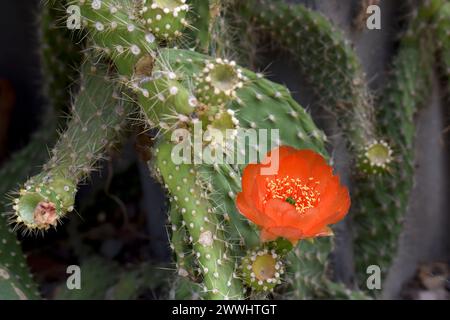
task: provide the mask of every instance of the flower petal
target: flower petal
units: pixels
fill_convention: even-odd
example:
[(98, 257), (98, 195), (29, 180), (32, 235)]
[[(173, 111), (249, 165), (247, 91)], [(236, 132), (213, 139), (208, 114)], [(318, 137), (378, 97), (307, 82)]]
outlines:
[(302, 231), (296, 228), (286, 226), (284, 227), (269, 227), (267, 231), (270, 234), (276, 235), (278, 237), (283, 237), (287, 239), (293, 243), (294, 244), (299, 240), (303, 238), (304, 238)]
[(285, 201), (278, 199), (270, 199), (266, 204), (265, 208), (264, 213), (268, 216), (274, 221), (273, 226), (296, 226), (300, 219), (300, 215), (293, 205)]
[(261, 242), (266, 242), (276, 240), (278, 237), (278, 235), (272, 233), (266, 229), (262, 229), (260, 233), (260, 238)]
[(260, 217), (259, 219), (260, 214), (256, 208), (255, 208), (246, 201), (245, 196), (243, 192), (242, 192), (237, 195), (236, 200), (236, 206), (239, 212), (248, 219), (255, 223), (255, 224), (262, 225)]

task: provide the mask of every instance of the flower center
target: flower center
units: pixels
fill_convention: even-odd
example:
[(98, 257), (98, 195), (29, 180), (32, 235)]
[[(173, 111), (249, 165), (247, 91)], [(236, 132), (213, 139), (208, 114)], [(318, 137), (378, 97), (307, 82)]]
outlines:
[(320, 200), (320, 192), (316, 190), (316, 186), (320, 183), (311, 177), (306, 182), (299, 178), (291, 178), (287, 176), (282, 178), (266, 179), (266, 194), (263, 202), (265, 205), (267, 201), (273, 199), (279, 199), (287, 202), (294, 206), (299, 213), (303, 213), (307, 210), (316, 206)]

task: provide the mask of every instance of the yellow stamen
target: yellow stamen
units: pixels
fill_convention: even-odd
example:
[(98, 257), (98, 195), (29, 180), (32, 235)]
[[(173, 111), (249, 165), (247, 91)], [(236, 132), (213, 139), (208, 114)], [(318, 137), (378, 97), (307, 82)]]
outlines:
[(266, 177), (266, 195), (263, 202), (265, 205), (267, 201), (273, 199), (278, 199), (286, 201), (294, 206), (299, 213), (303, 213), (307, 210), (316, 206), (320, 200), (320, 192), (314, 188), (320, 183), (310, 176), (306, 182), (299, 178), (293, 178), (287, 177), (271, 179)]

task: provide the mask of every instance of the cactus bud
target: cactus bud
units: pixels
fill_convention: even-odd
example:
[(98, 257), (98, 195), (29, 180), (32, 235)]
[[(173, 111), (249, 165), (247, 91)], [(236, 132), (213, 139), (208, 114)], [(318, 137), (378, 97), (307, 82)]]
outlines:
[(366, 145), (365, 151), (359, 159), (358, 166), (364, 173), (372, 175), (373, 174), (381, 174), (387, 171), (392, 160), (392, 150), (386, 142), (381, 140), (382, 141), (375, 141), (367, 146)]
[(274, 250), (262, 249), (251, 251), (243, 258), (241, 265), (242, 278), (249, 287), (256, 291), (263, 292), (268, 292), (273, 290), (275, 286), (281, 283), (281, 276), (284, 272), (284, 265), (279, 255)]

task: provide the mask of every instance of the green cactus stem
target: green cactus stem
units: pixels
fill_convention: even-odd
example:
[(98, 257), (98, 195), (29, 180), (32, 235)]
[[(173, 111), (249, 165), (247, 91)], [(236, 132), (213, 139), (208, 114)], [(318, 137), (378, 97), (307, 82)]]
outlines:
[[(309, 114), (294, 101), (287, 89), (280, 85), (270, 82), (259, 75), (243, 69), (242, 73), (245, 79), (243, 87), (236, 90), (236, 99), (228, 106), (233, 112), (241, 128), (264, 129), (274, 129), (281, 128), (279, 143), (301, 148), (312, 149), (326, 156), (325, 145), (325, 136), (314, 124)], [(288, 297), (297, 298), (330, 297), (331, 293), (330, 280), (326, 277), (329, 271), (328, 257), (332, 249), (332, 243), (330, 238), (319, 239), (313, 244), (307, 241), (302, 241), (297, 254), (293, 253), (288, 255), (287, 269), (289, 273), (296, 274), (295, 280), (289, 280), (287, 285)], [(217, 164), (203, 167), (203, 173), (210, 182), (207, 188), (210, 199), (217, 207), (218, 211), (231, 226), (229, 239), (238, 243), (233, 247), (236, 253), (239, 246), (250, 248), (258, 244), (256, 229), (237, 212), (235, 204), (235, 195), (240, 191), (240, 171), (244, 165), (233, 166)], [(160, 53), (161, 58), (176, 69), (179, 78), (187, 77), (198, 72), (212, 58), (190, 51), (167, 49), (163, 49)], [(246, 142), (246, 148), (250, 142)]]
[[(16, 186), (17, 182), (26, 180), (29, 176), (35, 174), (39, 166), (43, 164), (48, 158), (48, 152), (41, 152), (49, 145), (53, 144), (57, 137), (57, 115), (61, 115), (63, 111), (67, 108), (69, 97), (67, 89), (74, 79), (70, 79), (74, 73), (73, 66), (77, 64), (80, 58), (71, 40), (67, 35), (67, 30), (58, 29), (53, 22), (58, 13), (59, 5), (50, 8), (42, 5), (38, 27), (40, 31), (41, 49), (41, 60), (43, 69), (42, 73), (46, 76), (43, 82), (43, 90), (48, 102), (44, 106), (40, 120), (40, 127), (32, 136), (27, 146), (12, 156), (7, 163), (3, 165), (0, 172), (0, 268), (8, 272), (14, 286), (8, 285), (0, 291), (0, 301), (11, 298), (18, 299), (25, 297), (29, 299), (39, 299), (40, 295), (35, 282), (27, 266), (26, 258), (23, 254), (15, 233), (9, 229), (7, 216), (3, 213), (7, 212), (6, 193)], [(15, 288), (24, 295), (17, 296), (14, 288)], [(15, 296), (8, 296), (13, 289)], [(59, 59), (55, 61), (55, 51)], [(8, 279), (3, 279), (4, 283)]]
[[(326, 110), (339, 118), (339, 124), (344, 132), (349, 145), (355, 153), (356, 164), (362, 172), (369, 174), (374, 173), (382, 173), (388, 170), (392, 152), (387, 142), (380, 137), (376, 130), (373, 104), (358, 57), (342, 33), (329, 21), (322, 15), (301, 5), (289, 5), (279, 1), (251, 0), (239, 4), (236, 10), (243, 10), (251, 21), (258, 32), (264, 34), (294, 57), (303, 74), (314, 90), (319, 104)], [(376, 144), (386, 150), (373, 159), (367, 151)], [(386, 154), (386, 158), (379, 157)]]
[[(82, 74), (82, 82), (79, 93), (72, 108), (72, 114), (66, 130), (62, 135), (51, 153), (50, 161), (45, 164), (42, 172), (28, 180), (20, 190), (18, 195), (14, 200), (14, 213), (11, 219), (19, 225), (24, 225), (25, 231), (44, 230), (56, 225), (67, 213), (74, 210), (74, 200), (78, 184), (93, 170), (96, 162), (104, 157), (106, 150), (112, 146), (126, 121), (130, 110), (130, 105), (122, 100), (117, 88), (112, 85), (104, 85), (107, 75), (102, 67), (91, 67), (86, 65)], [(98, 70), (98, 74), (93, 73)]]
[(234, 271), (234, 261), (229, 252), (228, 244), (225, 240), (218, 216), (206, 197), (202, 197), (203, 193), (202, 183), (197, 175), (195, 167), (187, 164), (175, 165), (172, 160), (172, 153), (173, 145), (167, 142), (161, 141), (156, 148), (155, 163), (156, 168), (170, 194), (172, 204), (179, 207), (189, 234), (189, 241), (197, 258), (199, 270), (203, 276), (204, 294), (207, 299), (235, 299), (242, 298), (242, 289)]
[(401, 41), (399, 49), (392, 66), (393, 72), (383, 95), (378, 116), (380, 127), (380, 131), (392, 141), (395, 152), (391, 164), (390, 175), (376, 178), (369, 181), (359, 181), (352, 197), (354, 220), (355, 266), (361, 288), (366, 288), (366, 268), (371, 265), (378, 265), (385, 276), (397, 251), (397, 245), (408, 203), (409, 195), (413, 185), (414, 169), (414, 143), (415, 131), (414, 116), (420, 107), (424, 105), (431, 90), (431, 75), (433, 68), (433, 45), (429, 25), (434, 15), (439, 10), (438, 0), (423, 6), (416, 13)]
[(72, 1), (68, 3), (80, 6), (81, 22), (83, 28), (89, 31), (89, 38), (91, 42), (88, 47), (96, 50), (113, 60), (118, 70), (120, 75), (130, 78), (133, 74), (135, 65), (143, 56), (152, 52), (156, 47), (156, 39), (154, 34), (149, 32), (140, 24), (134, 3), (129, 0), (119, 2), (112, 0), (89, 0), (85, 1)]

